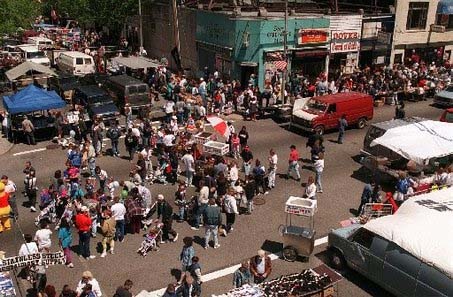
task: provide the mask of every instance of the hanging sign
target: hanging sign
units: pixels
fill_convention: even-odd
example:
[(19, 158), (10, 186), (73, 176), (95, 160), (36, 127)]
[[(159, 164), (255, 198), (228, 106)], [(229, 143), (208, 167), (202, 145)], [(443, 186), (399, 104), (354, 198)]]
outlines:
[(0, 261), (0, 272), (9, 271), (15, 268), (28, 266), (45, 265), (54, 265), (65, 264), (65, 259), (62, 251), (54, 253), (38, 253), (21, 256), (17, 256), (5, 258)]
[(320, 29), (300, 29), (299, 31), (298, 44), (305, 44), (322, 43), (326, 43), (328, 39), (328, 33), (326, 30)]

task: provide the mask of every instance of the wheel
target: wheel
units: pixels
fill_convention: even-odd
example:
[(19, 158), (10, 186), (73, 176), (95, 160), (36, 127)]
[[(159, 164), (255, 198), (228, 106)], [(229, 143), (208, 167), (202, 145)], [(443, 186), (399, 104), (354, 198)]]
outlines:
[(342, 253), (335, 249), (331, 250), (330, 262), (332, 267), (337, 270), (339, 270), (341, 271), (346, 269), (347, 265), (344, 257)]
[(322, 126), (318, 126), (314, 128), (314, 132), (318, 133), (319, 135), (323, 135), (325, 131), (325, 127), (321, 125)]
[(360, 118), (357, 124), (357, 126), (359, 129), (363, 129), (367, 124), (367, 122), (366, 118)]
[(286, 261), (293, 262), (297, 259), (298, 255), (297, 251), (294, 247), (288, 246), (283, 249), (283, 257)]

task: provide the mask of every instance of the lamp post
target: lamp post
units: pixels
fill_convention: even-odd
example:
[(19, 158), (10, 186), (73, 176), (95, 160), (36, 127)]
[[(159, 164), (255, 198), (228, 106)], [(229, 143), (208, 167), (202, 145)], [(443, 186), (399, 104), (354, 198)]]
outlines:
[(142, 13), (141, 0), (138, 0), (139, 10), (139, 39), (140, 47), (139, 52), (141, 56), (142, 54), (144, 49), (143, 44), (143, 30)]

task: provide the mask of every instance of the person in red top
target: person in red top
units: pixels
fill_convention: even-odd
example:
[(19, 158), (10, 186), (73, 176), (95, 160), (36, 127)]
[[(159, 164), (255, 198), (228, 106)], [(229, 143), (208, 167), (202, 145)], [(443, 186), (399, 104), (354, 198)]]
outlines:
[(4, 231), (10, 230), (11, 228), (10, 216), (11, 208), (8, 201), (9, 201), (9, 195), (10, 194), (5, 191), (5, 184), (1, 182), (0, 183), (0, 234)]
[(291, 172), (295, 172), (297, 177), (296, 181), (300, 181), (301, 177), (300, 174), (298, 161), (299, 159), (299, 154), (297, 150), (295, 145), (291, 145), (290, 147), (289, 162), (288, 170), (286, 178), (287, 179), (291, 176)]
[(94, 259), (95, 257), (94, 255), (90, 255), (90, 241), (91, 231), (90, 233), (92, 223), (91, 219), (89, 215), (89, 210), (87, 206), (82, 206), (80, 211), (75, 217), (75, 225), (78, 231), (79, 237), (79, 256), (83, 257), (88, 260), (89, 259)]

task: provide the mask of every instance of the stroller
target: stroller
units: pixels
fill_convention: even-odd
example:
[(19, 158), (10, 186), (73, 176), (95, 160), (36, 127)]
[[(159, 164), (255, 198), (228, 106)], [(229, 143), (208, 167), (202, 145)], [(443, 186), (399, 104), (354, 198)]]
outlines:
[(163, 225), (164, 224), (160, 223), (156, 220), (154, 226), (150, 228), (149, 232), (143, 236), (145, 237), (145, 238), (141, 244), (140, 248), (137, 250), (137, 254), (138, 253), (144, 257), (146, 256), (148, 252), (152, 250), (157, 251), (159, 250), (158, 243), (160, 239)]
[(41, 210), (39, 214), (35, 219), (35, 225), (38, 227), (42, 221), (46, 221), (50, 224), (54, 223), (57, 221), (55, 200), (53, 199)]
[(171, 171), (171, 166), (165, 161), (163, 161), (156, 169), (154, 173), (154, 181), (166, 185), (167, 183), (167, 176), (168, 168), (169, 166)]

